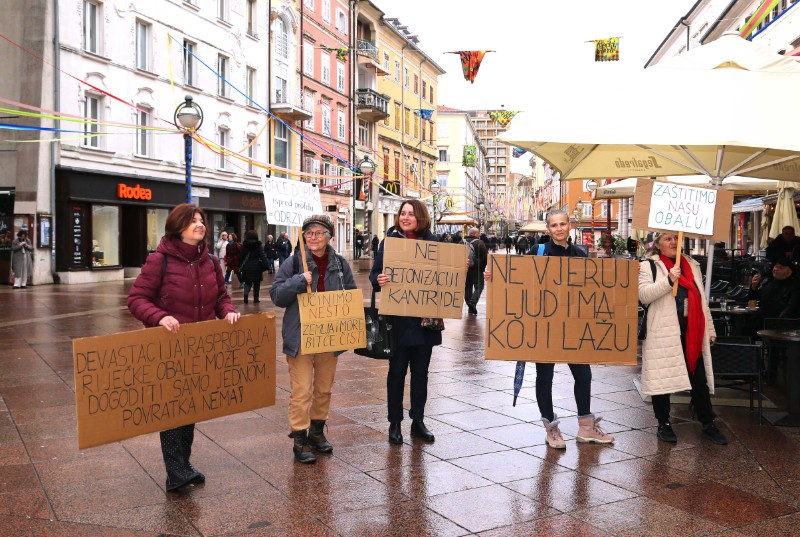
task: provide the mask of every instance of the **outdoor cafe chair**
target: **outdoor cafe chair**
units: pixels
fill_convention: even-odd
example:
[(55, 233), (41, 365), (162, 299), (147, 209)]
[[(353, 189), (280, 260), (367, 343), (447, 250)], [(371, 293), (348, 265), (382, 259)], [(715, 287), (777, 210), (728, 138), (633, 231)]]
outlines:
[(759, 424), (762, 424), (763, 408), (762, 377), (762, 349), (760, 344), (737, 343), (731, 342), (725, 338), (720, 338), (711, 349), (712, 364), (715, 381), (715, 386), (748, 391), (750, 398), (750, 410), (754, 411), (754, 396), (757, 397)]

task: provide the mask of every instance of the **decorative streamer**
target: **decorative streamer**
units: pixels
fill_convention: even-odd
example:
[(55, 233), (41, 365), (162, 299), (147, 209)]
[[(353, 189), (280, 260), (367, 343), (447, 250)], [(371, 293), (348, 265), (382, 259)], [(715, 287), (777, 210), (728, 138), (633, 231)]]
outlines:
[(764, 0), (752, 16), (747, 21), (741, 29), (740, 34), (741, 38), (749, 39), (756, 28), (778, 4), (780, 0)]
[(619, 61), (619, 43), (620, 37), (611, 37), (613, 38), (598, 39), (594, 41), (595, 45), (595, 62), (612, 61)]
[(488, 115), (493, 120), (497, 122), (501, 127), (505, 128), (510, 122), (519, 112), (517, 111), (498, 110), (496, 111), (490, 111)]
[(448, 54), (457, 54), (460, 56), (464, 78), (471, 83), (474, 83), (477, 74), (482, 61), (486, 53), (495, 51), (491, 50), (480, 50), (478, 51), (462, 51), (448, 52)]
[(477, 160), (477, 153), (475, 145), (464, 145), (463, 148), (462, 165), (466, 167), (475, 167)]
[(350, 52), (349, 47), (335, 48), (323, 45), (318, 48), (331, 52), (336, 52), (337, 59), (342, 62), (346, 61), (348, 57)]
[(512, 148), (512, 154), (513, 158), (518, 158), (524, 155), (527, 151), (524, 149), (515, 146), (515, 147)]
[(432, 109), (417, 109), (419, 116), (426, 120), (427, 121), (431, 121), (434, 110)]

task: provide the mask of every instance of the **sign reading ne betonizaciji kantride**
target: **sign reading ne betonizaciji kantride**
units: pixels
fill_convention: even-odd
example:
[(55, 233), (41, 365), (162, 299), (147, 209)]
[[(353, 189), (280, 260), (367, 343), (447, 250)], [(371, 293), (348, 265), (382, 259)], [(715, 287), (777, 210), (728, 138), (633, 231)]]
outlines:
[(717, 191), (713, 189), (701, 188), (655, 181), (653, 185), (648, 222), (648, 229), (662, 229), (704, 235), (714, 235), (715, 210), (717, 199)]
[(263, 177), (262, 186), (269, 224), (295, 227), (299, 227), (307, 217), (323, 213), (322, 209), (319, 189), (313, 184), (304, 182), (285, 179), (277, 177)]

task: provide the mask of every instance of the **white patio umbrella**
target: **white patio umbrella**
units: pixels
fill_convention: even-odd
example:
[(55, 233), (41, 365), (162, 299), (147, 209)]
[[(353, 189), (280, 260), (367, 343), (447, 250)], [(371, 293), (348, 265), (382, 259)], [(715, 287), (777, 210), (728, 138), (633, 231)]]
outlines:
[(519, 231), (524, 232), (543, 232), (547, 230), (546, 222), (537, 220), (535, 221), (531, 221), (522, 226)]
[[(794, 60), (766, 51), (751, 51), (760, 47), (737, 36), (725, 35), (712, 48), (698, 47), (662, 67), (655, 67), (624, 76), (591, 77), (583, 72), (575, 80), (537, 90), (539, 106), (533, 106), (535, 114), (520, 113), (500, 139), (538, 155), (559, 171), (562, 180), (598, 178), (660, 177), (683, 175), (706, 175), (713, 186), (733, 175), (800, 182), (800, 139), (786, 126), (800, 124), (800, 107), (790, 101), (774, 113), (748, 113), (752, 105), (774, 101), (776, 97), (792, 95), (800, 85), (800, 66)], [(714, 254), (709, 243), (709, 265)]]
[(794, 200), (795, 184), (787, 182), (781, 182), (778, 197), (769, 232), (769, 237), (774, 238), (781, 234), (784, 227), (791, 226), (796, 230), (800, 229)]

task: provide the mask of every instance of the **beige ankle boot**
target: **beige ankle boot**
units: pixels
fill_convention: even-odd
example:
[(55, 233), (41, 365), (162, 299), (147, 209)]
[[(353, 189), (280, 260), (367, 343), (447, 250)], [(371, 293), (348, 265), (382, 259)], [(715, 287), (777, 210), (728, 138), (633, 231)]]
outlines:
[(609, 444), (614, 441), (613, 435), (605, 433), (598, 425), (602, 418), (589, 414), (588, 416), (578, 416), (579, 426), (579, 430), (576, 437), (576, 442)]
[(551, 448), (560, 449), (566, 449), (566, 444), (558, 427), (559, 421), (555, 414), (552, 422), (543, 417), (542, 421), (547, 432), (546, 442)]

